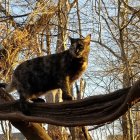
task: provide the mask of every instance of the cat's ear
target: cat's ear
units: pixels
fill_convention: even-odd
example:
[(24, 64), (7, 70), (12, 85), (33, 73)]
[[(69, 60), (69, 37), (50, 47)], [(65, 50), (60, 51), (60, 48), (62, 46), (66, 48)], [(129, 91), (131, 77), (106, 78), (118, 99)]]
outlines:
[(84, 39), (85, 44), (86, 43), (90, 43), (91, 39), (91, 34), (87, 35)]

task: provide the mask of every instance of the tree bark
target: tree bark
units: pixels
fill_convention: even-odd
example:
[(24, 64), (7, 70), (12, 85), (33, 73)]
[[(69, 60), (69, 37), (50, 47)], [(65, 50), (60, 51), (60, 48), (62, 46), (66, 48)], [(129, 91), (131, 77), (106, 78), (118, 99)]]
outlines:
[(0, 105), (0, 119), (3, 120), (21, 121), (34, 122), (47, 123), (55, 125), (72, 127), (73, 126), (97, 125), (107, 123), (113, 121), (124, 114), (129, 108), (140, 100), (140, 93), (139, 95), (140, 89), (140, 80), (138, 80), (131, 88), (127, 88), (118, 90), (109, 94), (102, 95), (98, 95), (87, 98), (81, 100), (58, 103), (53, 104), (51, 103), (27, 103), (28, 107), (30, 111), (30, 116), (27, 116), (21, 113), (20, 110), (19, 105), (19, 101), (10, 102), (3, 104)]
[[(50, 136), (47, 134), (45, 129), (41, 127), (41, 125), (37, 123), (31, 123), (27, 121), (26, 122), (21, 120), (22, 121), (11, 120), (11, 124), (17, 128), (26, 138), (28, 140), (51, 140)], [(14, 101), (13, 97), (8, 94), (2, 89), (0, 89), (0, 103), (6, 103), (10, 101)]]

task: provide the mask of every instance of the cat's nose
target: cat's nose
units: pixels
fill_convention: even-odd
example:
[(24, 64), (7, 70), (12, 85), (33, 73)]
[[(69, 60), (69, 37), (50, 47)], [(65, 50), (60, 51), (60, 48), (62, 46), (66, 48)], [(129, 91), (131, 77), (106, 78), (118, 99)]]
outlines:
[(77, 48), (75, 52), (78, 54), (80, 50), (78, 49)]

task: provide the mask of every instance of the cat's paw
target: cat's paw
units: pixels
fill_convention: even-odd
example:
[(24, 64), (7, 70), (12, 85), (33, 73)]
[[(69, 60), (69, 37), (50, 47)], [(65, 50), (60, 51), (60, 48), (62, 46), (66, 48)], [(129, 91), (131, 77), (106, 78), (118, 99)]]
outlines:
[(73, 96), (69, 94), (62, 94), (63, 101), (64, 100), (69, 100), (67, 101), (73, 100)]
[(22, 112), (24, 114), (29, 116), (30, 114), (30, 110), (28, 108), (28, 102), (26, 101), (24, 102), (20, 102), (20, 109)]
[(31, 99), (31, 101), (33, 101), (35, 103), (45, 103), (45, 100), (41, 98), (37, 98), (35, 99)]

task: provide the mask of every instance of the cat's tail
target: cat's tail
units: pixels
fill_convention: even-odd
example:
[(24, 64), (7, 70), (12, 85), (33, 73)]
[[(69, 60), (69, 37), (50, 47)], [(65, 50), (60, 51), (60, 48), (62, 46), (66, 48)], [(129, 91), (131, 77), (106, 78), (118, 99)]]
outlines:
[(11, 92), (15, 89), (15, 87), (13, 83), (8, 83), (10, 84), (4, 83), (0, 83), (0, 88), (4, 88), (6, 92), (10, 93)]

